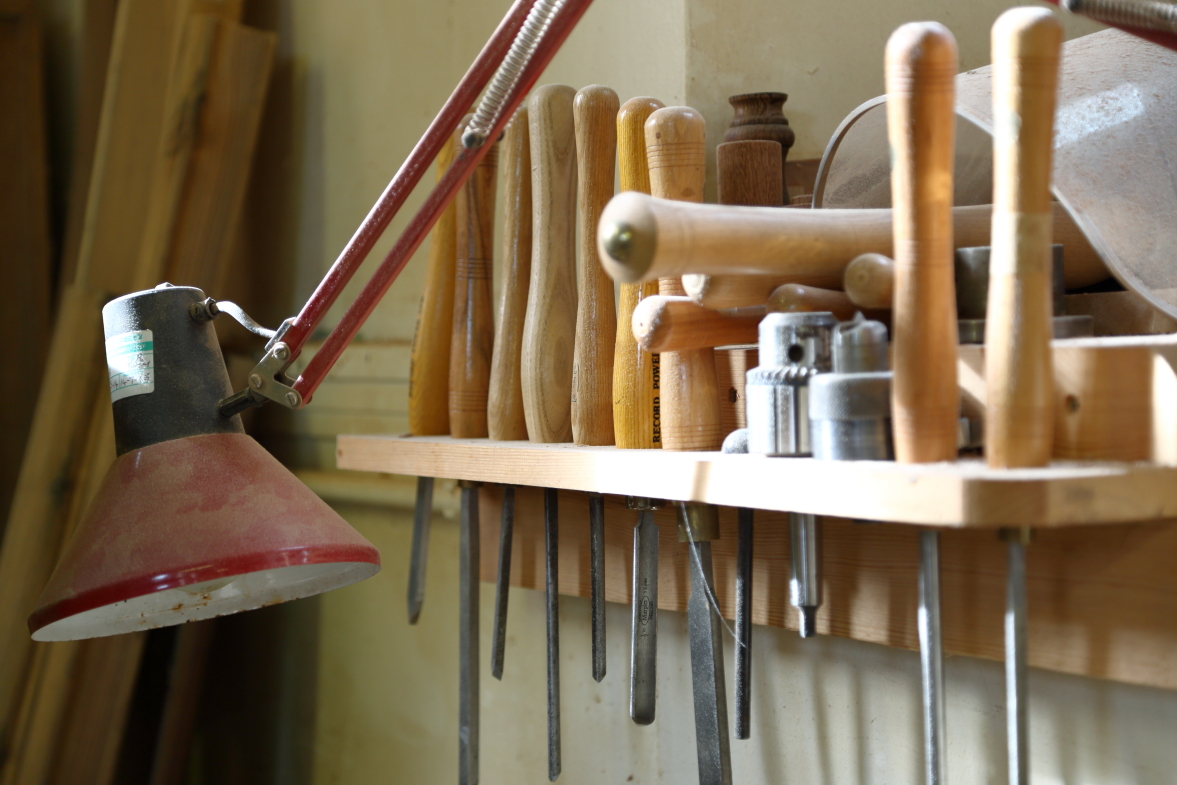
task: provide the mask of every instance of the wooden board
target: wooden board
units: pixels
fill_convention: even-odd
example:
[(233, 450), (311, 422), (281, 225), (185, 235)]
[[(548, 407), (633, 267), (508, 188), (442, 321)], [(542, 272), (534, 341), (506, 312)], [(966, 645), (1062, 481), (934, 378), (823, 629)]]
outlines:
[[(1177, 597), (1171, 576), (1177, 556), (1177, 527), (1162, 523), (1040, 530), (1028, 549), (1029, 664), (1034, 667), (1169, 689), (1177, 688)], [(818, 634), (839, 636), (913, 650), (918, 649), (917, 606), (918, 528), (889, 524), (866, 525), (835, 518), (824, 519), (823, 604), (818, 613)], [(946, 654), (1002, 659), (1006, 546), (992, 530), (944, 531), (941, 542), (943, 645)], [(797, 612), (789, 605), (789, 544), (787, 515), (757, 512), (754, 532), (753, 623), (797, 629)], [(562, 594), (589, 596), (587, 498), (582, 493), (560, 493), (559, 581)], [(511, 576), (513, 586), (544, 589), (542, 498), (540, 489), (517, 489)], [(606, 496), (606, 600), (629, 604), (632, 579), (632, 530), (637, 514), (624, 508), (624, 498)], [(670, 610), (685, 611), (689, 590), (686, 545), (677, 541), (673, 509), (655, 513), (660, 528), (659, 607)], [(726, 618), (732, 619), (735, 575), (735, 509), (721, 509), (721, 538), (712, 544), (717, 599)], [(496, 573), (500, 488), (481, 489), (481, 579), (493, 582)], [(606, 613), (628, 615), (628, 605), (608, 605)]]
[(724, 505), (946, 527), (1063, 526), (1152, 520), (1177, 516), (1177, 468), (1150, 464), (1058, 462), (1047, 468), (992, 470), (976, 459), (950, 464), (903, 465), (887, 462), (832, 462), (813, 459), (659, 451), (631, 451), (614, 448), (453, 439), (448, 437), (339, 436), (337, 453), (339, 468), (705, 502)]

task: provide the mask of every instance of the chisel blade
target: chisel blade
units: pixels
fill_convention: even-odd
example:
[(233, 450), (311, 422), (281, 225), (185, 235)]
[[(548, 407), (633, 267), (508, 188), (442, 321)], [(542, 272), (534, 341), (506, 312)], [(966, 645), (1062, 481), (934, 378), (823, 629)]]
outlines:
[(750, 734), (752, 611), (753, 521), (753, 509), (739, 507), (736, 576), (736, 626), (735, 665), (734, 732), (736, 739), (750, 739)]
[(590, 513), (590, 594), (591, 616), (592, 678), (599, 684), (606, 674), (605, 604), (604, 525), (604, 495), (595, 493), (589, 495)]
[(499, 546), (493, 626), (493, 638), (491, 654), (491, 673), (494, 678), (501, 680), (503, 671), (510, 578), (515, 498), (515, 486), (506, 486), (503, 490), (501, 514)]
[(559, 642), (558, 563), (558, 493), (557, 489), (545, 488), (544, 493), (544, 514), (546, 581), (547, 686), (548, 756), (548, 776), (550, 781), (554, 781), (559, 777), (561, 770), (560, 707), (559, 687)]
[(945, 701), (942, 666), (939, 565), (939, 533), (935, 531), (922, 531), (920, 537), (919, 604), (918, 627), (920, 646), (926, 780), (927, 785), (945, 785)]
[(638, 522), (634, 529), (633, 589), (631, 639), (630, 716), (638, 725), (649, 725), (655, 718), (656, 692), (658, 589), (658, 564), (659, 530), (652, 510), (646, 509), (639, 512)]
[(464, 482), (461, 490), (459, 582), (459, 626), (460, 665), (459, 706), (459, 785), (476, 785), (479, 774), (479, 676), (478, 657), (479, 635), (479, 602), (480, 528), (477, 484)]
[(1027, 694), (1026, 671), (1027, 667), (1026, 580), (1026, 559), (1025, 540), (1029, 538), (1025, 530), (1010, 533), (1008, 547), (1007, 601), (1005, 616), (1005, 649), (1008, 759), (1010, 785), (1029, 785)]
[(434, 477), (418, 477), (410, 558), (410, 563), (407, 598), (409, 624), (417, 624), (423, 603), (427, 555), (432, 506), (432, 500), (434, 484)]

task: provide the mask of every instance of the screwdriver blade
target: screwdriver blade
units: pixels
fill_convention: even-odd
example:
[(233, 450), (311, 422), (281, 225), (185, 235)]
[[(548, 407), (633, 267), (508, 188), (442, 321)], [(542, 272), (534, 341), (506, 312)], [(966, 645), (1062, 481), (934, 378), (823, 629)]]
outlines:
[(656, 688), (658, 591), (658, 564), (659, 530), (652, 510), (644, 510), (639, 513), (638, 523), (634, 529), (634, 545), (631, 644), (630, 716), (637, 725), (649, 725), (655, 719)]
[(515, 498), (515, 486), (506, 486), (503, 490), (501, 514), (499, 546), (493, 626), (493, 638), (491, 654), (491, 674), (496, 679), (501, 680), (503, 671), (510, 578)]
[(410, 625), (417, 623), (423, 603), (426, 565), (434, 483), (434, 477), (418, 477), (417, 482), (413, 529), (410, 553), (410, 564), (407, 597), (408, 616)]

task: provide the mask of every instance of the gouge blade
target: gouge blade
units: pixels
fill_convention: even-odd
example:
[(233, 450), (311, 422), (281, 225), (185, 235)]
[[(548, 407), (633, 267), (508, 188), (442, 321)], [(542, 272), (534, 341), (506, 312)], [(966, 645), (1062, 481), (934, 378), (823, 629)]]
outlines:
[(423, 602), (426, 567), (434, 482), (433, 477), (419, 477), (417, 481), (415, 509), (410, 556), (410, 565), (407, 598), (409, 624), (417, 624)]
[(460, 529), (460, 577), (459, 638), (460, 654), (459, 737), (459, 784), (464, 785), (477, 785), (479, 770), (479, 678), (478, 657), (479, 635), (479, 600), (480, 530), (477, 483), (463, 483), (461, 494)]
[(595, 493), (589, 495), (590, 515), (590, 602), (591, 606), (592, 678), (599, 683), (606, 674), (605, 590), (604, 539), (604, 495)]
[(739, 507), (736, 576), (736, 626), (735, 667), (734, 730), (737, 739), (750, 739), (751, 667), (752, 612), (753, 510)]
[(631, 644), (630, 715), (634, 722), (640, 725), (649, 725), (655, 719), (656, 691), (659, 532), (652, 509), (639, 511), (638, 522), (634, 529), (634, 545)]
[(927, 785), (945, 785), (945, 700), (943, 679), (940, 618), (939, 533), (935, 531), (923, 531), (920, 536), (920, 555), (918, 628), (920, 643), (926, 781)]
[(504, 660), (510, 577), (515, 497), (515, 486), (506, 486), (503, 490), (500, 527), (500, 531), (493, 627), (493, 638), (491, 656), (491, 671), (494, 678), (501, 680)]
[(1028, 732), (1027, 703), (1026, 593), (1025, 578), (1026, 565), (1025, 542), (1017, 533), (1009, 539), (1008, 550), (1007, 601), (1005, 616), (1005, 647), (1008, 763), (1010, 785), (1029, 785)]
[(548, 747), (548, 776), (550, 781), (554, 781), (559, 777), (561, 769), (560, 709), (559, 690), (559, 652), (558, 553), (558, 493), (557, 489), (545, 488), (544, 493), (545, 556), (546, 568), (547, 693)]

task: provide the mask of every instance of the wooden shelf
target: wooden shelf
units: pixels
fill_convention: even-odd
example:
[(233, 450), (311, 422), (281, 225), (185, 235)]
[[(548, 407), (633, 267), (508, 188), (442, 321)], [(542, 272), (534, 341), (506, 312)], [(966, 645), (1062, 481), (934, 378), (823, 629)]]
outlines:
[(981, 461), (969, 460), (951, 464), (903, 465), (887, 462), (833, 462), (810, 459), (640, 450), (430, 437), (340, 435), (337, 445), (338, 468), (357, 470), (701, 502), (782, 512), (792, 511), (854, 519), (961, 528), (1017, 526), (1048, 527), (1153, 521), (1177, 517), (1177, 467), (1143, 463), (1092, 463), (1060, 462), (1041, 469), (990, 470)]

